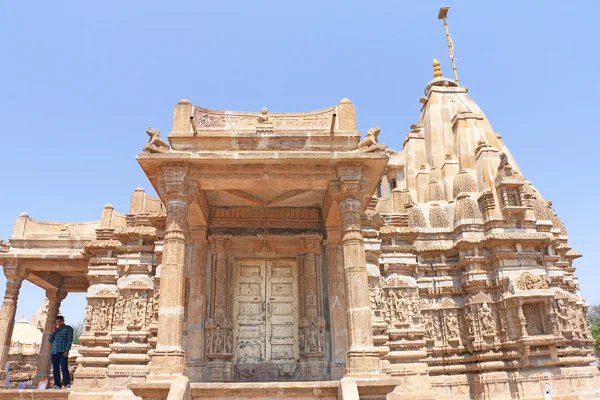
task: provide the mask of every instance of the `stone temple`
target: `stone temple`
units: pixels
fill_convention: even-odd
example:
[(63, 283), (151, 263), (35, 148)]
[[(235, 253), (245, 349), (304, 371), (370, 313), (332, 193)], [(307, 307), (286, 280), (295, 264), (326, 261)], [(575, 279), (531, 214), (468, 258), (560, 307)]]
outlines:
[(17, 218), (9, 241), (0, 242), (0, 263), (8, 280), (0, 318), (0, 365), (6, 363), (20, 285), (24, 279), (45, 289), (49, 304), (36, 379), (49, 374), (49, 345), (45, 339), (61, 302), (69, 292), (88, 292), (83, 332), (72, 391), (0, 391), (0, 398), (139, 399), (246, 398), (369, 399), (600, 399), (600, 377), (594, 362), (594, 341), (585, 317), (587, 305), (579, 293), (572, 260), (582, 256), (570, 248), (565, 227), (548, 202), (523, 175), (499, 135), (464, 87), (442, 76), (437, 62), (433, 80), (426, 84), (419, 117), (406, 136), (401, 150), (393, 150), (378, 141), (379, 128), (371, 128), (363, 141), (356, 127), (355, 105), (347, 99), (319, 111), (286, 113), (221, 111), (204, 108), (183, 100), (175, 105), (172, 130), (165, 141), (155, 129), (148, 128), (150, 139), (137, 159), (160, 198), (151, 197), (141, 187), (132, 192), (130, 209), (122, 214), (105, 205), (98, 221), (69, 223), (40, 221), (23, 214)]

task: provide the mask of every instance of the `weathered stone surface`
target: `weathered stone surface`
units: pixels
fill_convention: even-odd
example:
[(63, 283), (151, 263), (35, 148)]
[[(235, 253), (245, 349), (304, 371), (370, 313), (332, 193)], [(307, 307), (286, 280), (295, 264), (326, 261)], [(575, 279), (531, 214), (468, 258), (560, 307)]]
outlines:
[[(508, 150), (465, 88), (442, 76), (438, 68), (436, 78), (427, 84), (418, 124), (412, 125), (401, 152), (378, 143), (379, 128), (372, 128), (362, 142), (356, 128), (354, 105), (347, 99), (321, 111), (301, 113), (239, 112), (208, 110), (183, 99), (175, 107), (173, 127), (168, 136), (173, 149), (150, 128), (151, 139), (137, 159), (160, 198), (155, 198), (135, 188), (128, 214), (118, 214), (110, 204), (104, 207), (99, 221), (84, 223), (47, 223), (19, 215), (10, 242), (1, 242), (0, 261), (9, 280), (0, 316), (0, 362), (5, 355), (21, 282), (26, 279), (46, 289), (53, 314), (63, 292), (87, 291), (87, 305), (72, 399), (185, 399), (201, 397), (226, 398), (359, 398), (418, 399), (599, 398), (600, 376), (593, 366), (593, 341), (585, 317), (587, 305), (580, 295), (572, 261), (581, 255), (571, 250), (565, 228), (551, 206), (523, 176)], [(37, 372), (46, 375), (45, 360)]]

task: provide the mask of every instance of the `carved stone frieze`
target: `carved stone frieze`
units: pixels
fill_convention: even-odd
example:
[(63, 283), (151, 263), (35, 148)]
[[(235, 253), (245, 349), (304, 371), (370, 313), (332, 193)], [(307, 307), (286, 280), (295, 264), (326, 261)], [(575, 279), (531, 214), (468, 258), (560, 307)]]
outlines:
[(545, 289), (549, 288), (548, 279), (544, 276), (535, 276), (529, 272), (525, 272), (514, 281), (518, 289), (523, 290), (541, 289)]
[(274, 130), (316, 130), (329, 131), (331, 126), (332, 116), (335, 112), (335, 107), (325, 109), (316, 111), (301, 113), (283, 113), (243, 112), (214, 110), (203, 108), (198, 106), (194, 106), (193, 118), (198, 127), (202, 129), (226, 130), (229, 129), (237, 131), (255, 130), (258, 124), (263, 125), (267, 123), (272, 124)]
[(310, 228), (317, 229), (322, 227), (322, 222), (320, 210), (316, 208), (296, 208), (288, 207), (266, 208), (236, 207), (211, 207), (210, 212), (210, 217), (212, 226), (217, 227), (253, 227), (258, 225), (267, 228)]

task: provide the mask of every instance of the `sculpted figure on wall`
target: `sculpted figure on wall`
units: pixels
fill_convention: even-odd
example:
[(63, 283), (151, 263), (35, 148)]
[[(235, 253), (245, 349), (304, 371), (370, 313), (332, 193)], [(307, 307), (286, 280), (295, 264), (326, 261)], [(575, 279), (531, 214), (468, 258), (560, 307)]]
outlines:
[(266, 107), (263, 107), (261, 110), (261, 115), (259, 115), (257, 119), (259, 124), (264, 124), (269, 123), (269, 120), (268, 111)]
[(541, 321), (541, 317), (539, 314), (539, 306), (536, 304), (524, 304), (522, 307), (523, 312), (526, 322), (526, 330), (529, 335), (539, 335), (543, 334), (543, 327)]
[(91, 329), (92, 315), (92, 307), (88, 300), (84, 313), (84, 319), (83, 323), (86, 330), (90, 330)]
[(440, 322), (439, 318), (437, 314), (433, 314), (429, 312), (423, 312), (421, 318), (422, 324), (425, 329), (426, 333), (426, 338), (430, 340), (441, 340), (440, 329)]
[(219, 317), (215, 319), (211, 318), (207, 320), (206, 325), (207, 336), (206, 337), (206, 344), (207, 354), (209, 358), (218, 358), (229, 357), (232, 355), (233, 347), (233, 324), (226, 318)]
[(115, 310), (114, 314), (115, 322), (122, 319), (125, 306), (125, 300), (124, 298), (120, 293), (115, 303)]
[(421, 317), (421, 303), (415, 292), (411, 294), (411, 290), (404, 281), (395, 276), (387, 278), (383, 278), (378, 282), (370, 287), (372, 314), (377, 317), (379, 317), (391, 326), (418, 323), (416, 319)]
[(374, 311), (377, 315), (387, 314), (387, 310), (385, 310), (385, 314), (383, 309), (387, 309), (387, 303), (385, 298), (385, 294), (382, 288), (378, 285), (376, 286), (375, 286), (373, 295), (374, 305), (375, 306)]
[(452, 312), (447, 312), (445, 315), (445, 322), (446, 334), (448, 339), (460, 339), (460, 332), (458, 319), (456, 315)]
[(373, 127), (368, 130), (365, 138), (359, 142), (357, 146), (355, 151), (364, 152), (384, 151), (387, 149), (387, 145), (383, 144), (379, 144), (377, 136), (380, 134), (380, 127)]
[(1, 238), (0, 239), (0, 252), (8, 252), (10, 248), (10, 243)]
[(571, 325), (569, 313), (563, 299), (559, 299), (557, 302), (557, 313), (556, 313), (559, 323), (561, 331), (571, 331)]
[(300, 322), (299, 339), (300, 353), (323, 353), (325, 344), (324, 339), (324, 334), (325, 320), (321, 317), (305, 318)]
[(519, 278), (517, 278), (515, 282), (518, 289), (523, 290), (542, 289), (546, 289), (549, 287), (547, 279), (545, 276), (535, 276), (528, 272), (524, 272)]
[(84, 314), (84, 326), (86, 331), (101, 332), (106, 332), (112, 329), (113, 321), (114, 303), (114, 299), (98, 298), (88, 299), (88, 303), (86, 306)]
[(144, 153), (163, 153), (170, 152), (170, 145), (164, 139), (160, 137), (160, 131), (154, 128), (148, 127), (146, 132), (150, 137), (149, 142), (143, 146)]
[(496, 331), (496, 326), (495, 317), (493, 312), (486, 303), (483, 303), (479, 311), (479, 316), (483, 329), (484, 335), (495, 335)]
[(159, 303), (159, 298), (160, 294), (158, 288), (154, 289), (152, 305), (151, 323), (158, 323)]

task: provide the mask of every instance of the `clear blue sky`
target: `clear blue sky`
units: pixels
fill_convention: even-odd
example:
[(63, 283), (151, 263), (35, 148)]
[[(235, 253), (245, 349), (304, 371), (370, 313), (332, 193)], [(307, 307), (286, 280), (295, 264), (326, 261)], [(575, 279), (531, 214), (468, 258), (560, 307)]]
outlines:
[[(442, 22), (437, 19), (438, 8), (447, 1), (240, 1), (199, 2), (5, 2), (0, 13), (1, 66), (0, 71), (0, 122), (3, 152), (0, 162), (0, 237), (9, 238), (16, 215), (26, 210), (34, 219), (59, 221), (99, 220), (102, 207), (111, 202), (119, 212), (128, 212), (130, 192), (139, 185), (150, 191), (150, 185), (134, 158), (147, 140), (146, 126), (158, 127), (164, 135), (169, 131), (174, 104), (183, 97), (207, 108), (241, 110), (299, 111), (325, 108), (348, 96), (356, 105), (359, 130), (363, 131), (376, 124), (382, 128), (381, 141), (399, 150), (411, 123), (417, 122), (423, 88), (432, 77), (432, 58), (440, 59), (445, 76), (452, 76)], [(489, 118), (495, 130), (500, 133), (528, 179), (533, 182), (565, 222), (574, 249), (585, 255), (575, 263), (583, 294), (591, 304), (600, 301), (598, 265), (600, 242), (598, 238), (600, 189), (596, 163), (598, 159), (597, 93), (600, 88), (597, 28), (600, 1), (454, 1), (448, 17), (461, 81)], [(45, 294), (40, 288), (24, 284), (17, 315), (35, 313)], [(62, 310), (72, 324), (83, 319), (84, 294), (75, 294), (66, 298)], [(1, 277), (0, 294), (4, 293), (5, 279)]]

